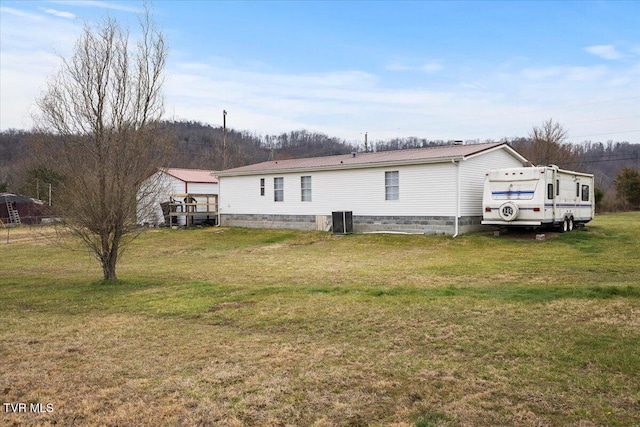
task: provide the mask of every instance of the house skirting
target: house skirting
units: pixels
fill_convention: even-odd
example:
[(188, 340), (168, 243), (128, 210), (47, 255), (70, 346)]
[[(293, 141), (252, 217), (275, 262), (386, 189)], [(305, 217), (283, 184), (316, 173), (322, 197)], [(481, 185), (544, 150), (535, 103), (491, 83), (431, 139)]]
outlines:
[[(393, 232), (402, 232), (428, 234), (448, 234), (453, 235), (455, 231), (455, 216), (367, 216), (353, 214), (353, 228), (355, 233), (376, 232), (388, 231)], [(315, 230), (330, 231), (331, 215), (286, 215), (264, 214), (220, 214), (221, 226), (256, 228), (293, 229), (310, 231)], [(482, 216), (466, 216), (459, 219), (459, 233), (465, 233), (486, 228), (481, 225)]]

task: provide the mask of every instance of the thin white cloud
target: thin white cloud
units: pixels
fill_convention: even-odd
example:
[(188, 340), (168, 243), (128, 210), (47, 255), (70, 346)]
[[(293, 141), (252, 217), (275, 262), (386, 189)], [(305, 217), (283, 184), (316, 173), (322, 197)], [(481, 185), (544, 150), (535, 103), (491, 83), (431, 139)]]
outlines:
[(53, 9), (45, 8), (39, 8), (39, 9), (48, 14), (58, 17), (70, 19), (75, 19), (77, 16), (74, 14), (69, 12), (61, 11)]
[[(526, 136), (533, 125), (537, 125), (550, 116), (562, 123), (588, 122), (570, 127), (572, 134), (583, 135), (616, 131), (634, 128), (627, 122), (588, 124), (590, 115), (616, 117), (620, 108), (618, 99), (628, 98), (628, 93), (638, 90), (637, 70), (631, 67), (618, 70), (603, 66), (586, 67), (556, 66), (515, 70), (510, 73), (498, 70), (484, 75), (467, 76), (466, 84), (459, 83), (436, 90), (418, 87), (388, 87), (383, 77), (363, 71), (339, 71), (311, 74), (280, 73), (240, 70), (228, 61), (224, 66), (215, 66), (205, 63), (176, 64), (169, 70), (166, 89), (168, 115), (216, 124), (220, 122), (220, 111), (227, 109), (234, 127), (263, 133), (274, 133), (303, 128), (341, 137), (357, 139), (359, 134), (353, 129), (368, 130), (372, 140), (402, 136), (417, 136), (438, 139), (500, 139), (504, 137)], [(593, 99), (608, 100), (613, 102), (593, 105)]]
[(628, 85), (632, 83), (631, 78), (627, 77), (621, 77), (617, 78), (614, 78), (606, 82), (605, 84), (609, 86), (621, 86)]
[(594, 67), (571, 67), (567, 70), (566, 74), (567, 80), (580, 81), (595, 81), (600, 79), (606, 76), (608, 71), (606, 67), (602, 66), (598, 66)]
[(442, 70), (444, 67), (441, 63), (437, 61), (433, 61), (422, 65), (419, 68), (421, 71), (429, 73), (434, 73)]
[(444, 68), (443, 64), (439, 61), (432, 61), (419, 65), (410, 65), (404, 64), (400, 62), (393, 62), (388, 64), (385, 68), (389, 71), (405, 72), (410, 71), (416, 72), (435, 73), (440, 71)]
[(615, 46), (611, 45), (595, 45), (593, 46), (589, 46), (584, 48), (585, 51), (589, 53), (600, 57), (604, 59), (611, 60), (615, 60), (620, 59), (624, 56), (619, 52), (618, 52)]
[(556, 81), (593, 81), (606, 76), (608, 71), (607, 67), (603, 66), (586, 67), (550, 66), (552, 67), (532, 68), (527, 68), (521, 71), (521, 76), (533, 82), (538, 81), (542, 82), (551, 80)]
[(18, 9), (7, 7), (0, 7), (0, 14), (7, 14), (22, 18), (28, 19), (34, 21), (42, 21), (46, 18), (41, 15), (27, 12)]
[(405, 71), (409, 71), (413, 69), (413, 68), (403, 64), (397, 62), (393, 62), (393, 63), (388, 64), (385, 68), (390, 71), (401, 71), (399, 72)]
[(529, 80), (542, 80), (550, 78), (559, 76), (563, 72), (561, 67), (550, 66), (552, 67), (532, 68), (527, 68), (522, 70), (521, 73), (522, 77)]
[(96, 0), (59, 0), (55, 1), (51, 1), (51, 3), (63, 5), (75, 6), (92, 7), (105, 9), (116, 10), (125, 12), (140, 13), (143, 9), (139, 7), (129, 6), (124, 2), (111, 2)]

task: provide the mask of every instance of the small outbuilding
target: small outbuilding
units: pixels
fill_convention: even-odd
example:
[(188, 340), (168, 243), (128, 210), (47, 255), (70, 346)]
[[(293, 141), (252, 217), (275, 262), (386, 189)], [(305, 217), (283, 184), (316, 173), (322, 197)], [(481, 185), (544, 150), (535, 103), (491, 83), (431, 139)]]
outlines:
[(218, 199), (218, 179), (214, 170), (170, 168), (162, 168), (149, 178), (141, 189), (150, 188), (154, 189), (141, 197), (137, 209), (138, 223), (155, 226), (164, 225), (175, 225), (188, 226), (202, 224), (216, 225), (217, 221)]
[(27, 196), (10, 193), (0, 193), (0, 219), (4, 225), (12, 224), (16, 225), (23, 224), (40, 224), (46, 215), (46, 211), (44, 202)]
[(455, 235), (481, 228), (483, 187), (485, 174), (492, 169), (522, 166), (528, 161), (506, 143), (484, 143), (480, 144), (435, 146), (427, 148), (369, 153), (361, 152), (335, 156), (269, 161), (218, 172), (221, 205), (219, 211), (220, 225), (227, 226), (316, 230), (329, 230), (337, 217), (348, 221), (354, 232), (379, 232), (440, 233)]

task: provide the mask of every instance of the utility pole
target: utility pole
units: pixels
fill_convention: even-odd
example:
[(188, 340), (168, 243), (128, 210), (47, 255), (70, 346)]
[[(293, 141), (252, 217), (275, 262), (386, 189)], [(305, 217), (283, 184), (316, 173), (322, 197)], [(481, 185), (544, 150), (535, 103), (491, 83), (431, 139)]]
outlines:
[(364, 141), (365, 149), (365, 153), (368, 153), (368, 140), (367, 142), (368, 136), (368, 132), (365, 132), (365, 143)]
[(226, 121), (226, 116), (227, 114), (226, 110), (223, 110), (223, 169), (227, 169), (227, 140)]

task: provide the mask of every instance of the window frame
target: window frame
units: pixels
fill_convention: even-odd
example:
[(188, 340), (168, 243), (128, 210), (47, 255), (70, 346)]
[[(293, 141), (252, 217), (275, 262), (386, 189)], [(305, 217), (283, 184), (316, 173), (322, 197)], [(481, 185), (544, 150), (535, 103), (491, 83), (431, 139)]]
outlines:
[(310, 175), (300, 176), (301, 190), (301, 202), (312, 202), (312, 178)]
[(274, 202), (284, 202), (284, 177), (274, 177)]
[(399, 200), (400, 196), (399, 192), (400, 188), (399, 174), (399, 170), (392, 171), (385, 171), (385, 201), (392, 201)]
[(260, 178), (260, 196), (265, 196), (266, 192), (266, 182), (265, 178)]

